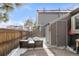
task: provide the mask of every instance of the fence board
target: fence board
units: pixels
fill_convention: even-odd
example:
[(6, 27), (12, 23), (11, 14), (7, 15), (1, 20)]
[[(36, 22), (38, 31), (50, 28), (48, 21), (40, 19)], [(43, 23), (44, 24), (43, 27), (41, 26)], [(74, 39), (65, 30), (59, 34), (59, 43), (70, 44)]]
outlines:
[(27, 31), (23, 31), (15, 30), (11, 29), (13, 30), (9, 29), (0, 29), (0, 55), (3, 55), (1, 56), (6, 55), (14, 48), (16, 48), (19, 44), (19, 40), (23, 39), (21, 38), (25, 36), (28, 37), (29, 37), (30, 33)]

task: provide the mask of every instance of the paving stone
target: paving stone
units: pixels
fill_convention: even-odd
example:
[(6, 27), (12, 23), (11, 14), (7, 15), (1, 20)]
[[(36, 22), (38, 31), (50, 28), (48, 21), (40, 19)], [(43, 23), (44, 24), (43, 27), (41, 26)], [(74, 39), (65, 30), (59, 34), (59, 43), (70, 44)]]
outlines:
[(20, 55), (22, 56), (47, 56), (47, 54), (44, 49), (29, 49), (24, 53)]
[(79, 54), (74, 53), (66, 49), (62, 49), (53, 47), (54, 48), (49, 48), (49, 50), (53, 53), (54, 53), (55, 56), (79, 56)]

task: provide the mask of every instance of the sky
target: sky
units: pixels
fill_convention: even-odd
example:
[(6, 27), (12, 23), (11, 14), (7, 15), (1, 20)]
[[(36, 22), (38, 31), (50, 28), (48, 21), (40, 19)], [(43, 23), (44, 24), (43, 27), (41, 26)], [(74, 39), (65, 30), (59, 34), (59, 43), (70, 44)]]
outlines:
[(9, 17), (9, 21), (5, 22), (7, 23), (2, 22), (0, 23), (0, 27), (3, 28), (4, 28), (9, 25), (23, 25), (26, 19), (27, 20), (28, 18), (32, 19), (33, 22), (37, 21), (36, 20), (37, 14), (36, 10), (45, 9), (46, 10), (59, 9), (60, 7), (61, 10), (74, 9), (75, 9), (79, 7), (79, 4), (77, 3), (27, 3), (25, 4), (20, 7), (16, 8), (12, 11), (8, 13)]

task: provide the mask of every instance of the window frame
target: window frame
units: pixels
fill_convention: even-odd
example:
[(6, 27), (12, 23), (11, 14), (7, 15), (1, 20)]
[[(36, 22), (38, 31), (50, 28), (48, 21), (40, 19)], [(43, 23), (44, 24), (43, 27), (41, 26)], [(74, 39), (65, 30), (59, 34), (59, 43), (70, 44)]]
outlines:
[(79, 29), (76, 29), (76, 23), (75, 25), (76, 21), (75, 17), (79, 15), (79, 13), (77, 13), (77, 14), (71, 17), (71, 32), (72, 30), (75, 34), (79, 34)]

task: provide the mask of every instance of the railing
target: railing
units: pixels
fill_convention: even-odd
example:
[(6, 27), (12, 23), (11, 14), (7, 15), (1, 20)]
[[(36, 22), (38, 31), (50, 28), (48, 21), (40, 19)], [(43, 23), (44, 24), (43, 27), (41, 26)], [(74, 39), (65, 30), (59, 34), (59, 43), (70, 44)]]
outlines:
[(30, 34), (28, 31), (17, 30), (7, 29), (0, 29), (0, 55), (3, 55), (1, 56), (6, 55), (13, 49), (16, 48), (19, 44), (19, 40), (21, 40), (25, 35), (27, 39), (28, 38)]

